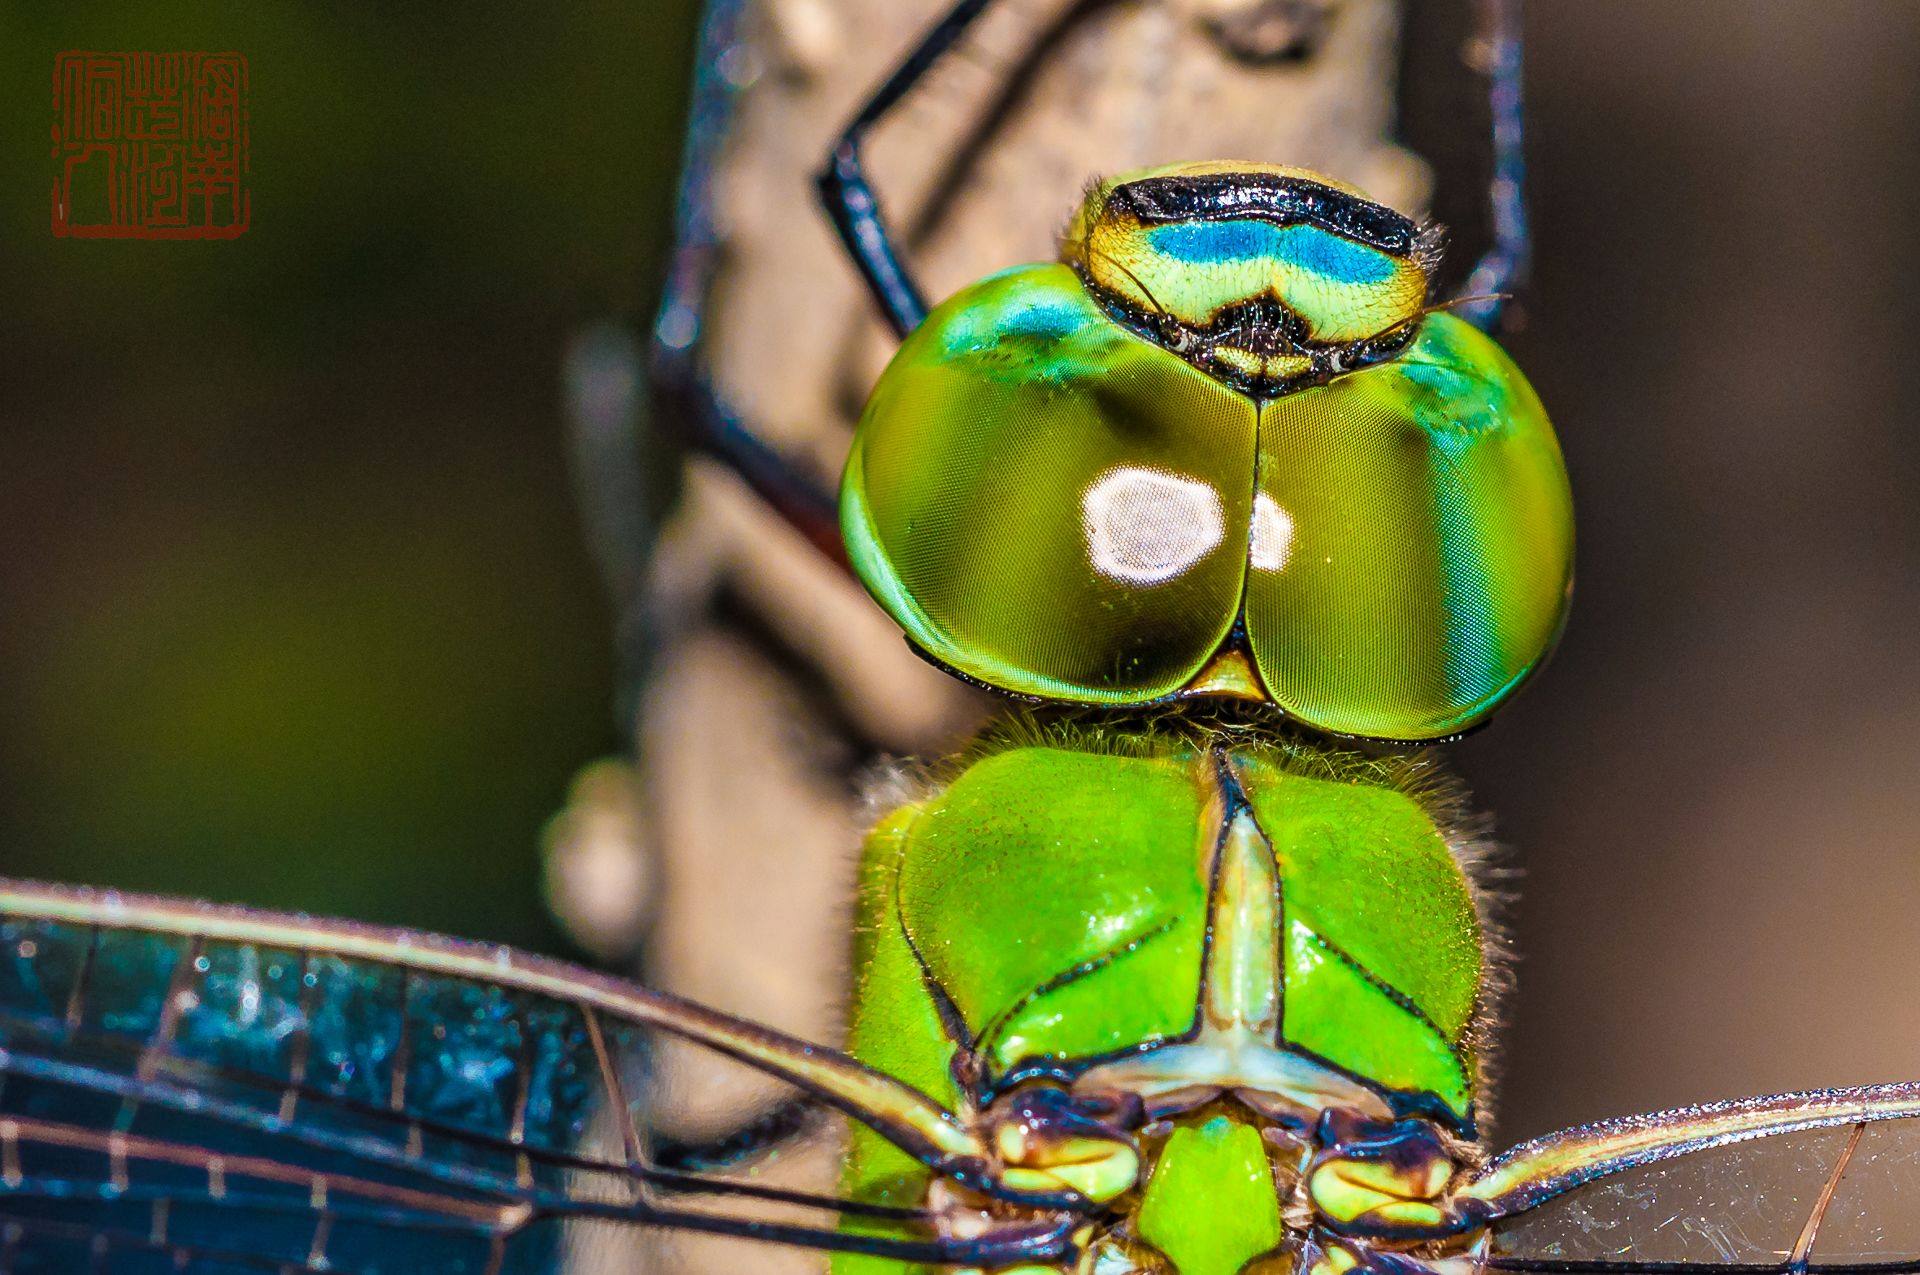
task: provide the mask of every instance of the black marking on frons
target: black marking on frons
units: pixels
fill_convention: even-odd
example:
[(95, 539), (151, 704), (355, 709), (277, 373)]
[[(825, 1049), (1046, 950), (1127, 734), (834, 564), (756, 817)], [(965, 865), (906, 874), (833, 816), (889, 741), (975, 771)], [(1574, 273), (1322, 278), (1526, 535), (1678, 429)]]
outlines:
[(1309, 224), (1400, 257), (1413, 255), (1421, 242), (1419, 224), (1395, 210), (1310, 179), (1269, 173), (1246, 172), (1148, 177), (1117, 186), (1107, 198), (1107, 208), (1129, 211), (1145, 224), (1253, 218), (1279, 225)]
[[(1386, 331), (1351, 341), (1321, 342), (1305, 336), (1305, 321), (1273, 297), (1257, 297), (1222, 308), (1203, 324), (1186, 323), (1098, 283), (1085, 268), (1076, 263), (1075, 270), (1091, 297), (1118, 326), (1177, 357), (1204, 373), (1262, 406), (1288, 394), (1325, 385), (1336, 379), (1400, 358), (1412, 345), (1423, 325), (1424, 313)], [(1223, 346), (1257, 350), (1264, 354), (1294, 353), (1310, 360), (1308, 369), (1283, 379), (1247, 374), (1215, 356), (1214, 350)]]

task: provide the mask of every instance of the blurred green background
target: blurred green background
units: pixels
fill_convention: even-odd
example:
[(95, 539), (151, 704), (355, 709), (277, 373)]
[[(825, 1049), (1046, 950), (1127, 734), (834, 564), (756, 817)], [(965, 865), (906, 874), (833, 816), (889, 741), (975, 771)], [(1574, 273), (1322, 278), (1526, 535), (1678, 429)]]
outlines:
[[(609, 618), (580, 544), (563, 458), (558, 373), (564, 342), (584, 321), (643, 312), (663, 245), (693, 31), (686, 0), (569, 0), (566, 4), (0, 3), (0, 870), (315, 909), (553, 946), (537, 890), (537, 836), (578, 764), (614, 746)], [(1486, 731), (1453, 753), (1526, 873), (1514, 931), (1523, 960), (1506, 1051), (1508, 1132), (1707, 1097), (1913, 1076), (1920, 1050), (1912, 936), (1920, 905), (1920, 446), (1912, 368), (1920, 337), (1919, 4), (1746, 0), (1544, 3), (1529, 11), (1532, 183), (1540, 250), (1527, 327), (1509, 342), (1560, 425), (1580, 509), (1579, 587), (1569, 633), (1551, 668)], [(48, 233), (49, 72), (59, 49), (240, 49), (252, 74), (253, 229), (233, 243), (59, 241)], [(1408, 131), (1442, 161), (1441, 217), (1470, 225), (1478, 195), (1444, 156), (1481, 147), (1476, 114), (1413, 83)]]
[[(602, 0), (552, 5), (18, 4), (0, 4), (0, 464), (6, 547), (0, 551), (0, 865), (8, 872), (209, 894), (552, 945), (537, 888), (536, 836), (580, 762), (613, 746), (609, 619), (579, 541), (558, 423), (560, 353), (581, 322), (639, 312), (665, 241), (693, 33), (691, 5)], [(49, 234), (51, 67), (60, 49), (240, 50), (251, 69), (252, 230), (231, 242), (70, 241)]]

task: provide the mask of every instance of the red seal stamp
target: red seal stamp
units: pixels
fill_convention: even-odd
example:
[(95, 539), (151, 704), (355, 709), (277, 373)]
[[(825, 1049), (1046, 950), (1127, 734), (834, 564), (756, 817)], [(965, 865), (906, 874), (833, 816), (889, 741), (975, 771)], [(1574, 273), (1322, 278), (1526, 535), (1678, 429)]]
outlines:
[(220, 239), (237, 237), (250, 227), (247, 60), (237, 53), (70, 52), (58, 53), (53, 70), (52, 229), (55, 236), (85, 238)]

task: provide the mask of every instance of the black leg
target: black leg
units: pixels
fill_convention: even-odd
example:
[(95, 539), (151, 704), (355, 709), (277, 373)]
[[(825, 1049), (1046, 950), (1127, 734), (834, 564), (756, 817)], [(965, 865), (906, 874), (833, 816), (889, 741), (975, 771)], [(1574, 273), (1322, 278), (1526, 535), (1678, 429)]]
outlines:
[(724, 463), (766, 504), (828, 558), (844, 567), (847, 563), (838, 524), (837, 499), (755, 433), (718, 396), (708, 379), (683, 360), (656, 361), (654, 372), (656, 402), (687, 428), (693, 445)]
[(728, 1169), (751, 1160), (821, 1127), (827, 1113), (812, 1097), (794, 1097), (771, 1106), (730, 1131), (695, 1142), (662, 1139), (653, 1146), (649, 1162), (658, 1169), (671, 1173), (691, 1174)]
[(615, 711), (622, 730), (631, 730), (639, 699), (650, 672), (661, 619), (649, 613), (645, 584), (653, 539), (671, 501), (678, 474), (677, 456), (664, 459), (656, 435), (664, 428), (733, 469), (764, 501), (832, 560), (844, 562), (834, 497), (753, 433), (716, 393), (697, 357), (719, 238), (713, 213), (713, 171), (732, 120), (736, 88), (725, 72), (738, 63), (739, 22), (746, 0), (708, 0), (702, 22), (669, 271), (647, 355), (624, 326), (610, 324), (581, 332), (564, 366), (570, 457), (587, 541), (615, 611), (618, 660)]
[(1459, 305), (1454, 310), (1486, 331), (1498, 327), (1509, 292), (1527, 273), (1531, 248), (1525, 192), (1524, 125), (1521, 0), (1481, 0), (1481, 39), (1487, 61), (1491, 125), (1492, 170), (1489, 195), (1493, 241), (1462, 287), (1462, 298), (1482, 298)]
[(923, 39), (864, 106), (836, 141), (818, 178), (819, 192), (828, 214), (872, 294), (897, 335), (904, 336), (921, 322), (928, 310), (923, 296), (901, 260), (862, 165), (861, 147), (866, 135), (959, 40), (968, 27), (989, 7), (993, 0), (960, 0)]
[[(702, 34), (676, 223), (676, 243), (666, 291), (655, 323), (651, 367), (657, 402), (684, 428), (691, 443), (731, 467), (774, 510), (831, 559), (845, 564), (834, 498), (759, 437), (721, 398), (695, 357), (719, 238), (713, 210), (712, 172), (732, 117), (736, 89), (724, 73), (736, 42), (742, 0), (711, 0)], [(819, 181), (830, 215), (895, 329), (902, 335), (924, 317), (925, 303), (898, 259), (861, 166), (860, 145), (866, 133), (956, 41), (993, 0), (962, 0), (926, 37), (842, 134)]]
[(668, 280), (654, 326), (650, 370), (658, 408), (691, 445), (716, 457), (743, 478), (754, 492), (831, 559), (845, 562), (838, 529), (835, 497), (756, 435), (719, 395), (696, 357), (720, 238), (713, 208), (713, 172), (732, 119), (737, 89), (726, 72), (736, 64), (743, 0), (709, 0), (699, 44), (695, 81), (675, 224), (675, 243)]

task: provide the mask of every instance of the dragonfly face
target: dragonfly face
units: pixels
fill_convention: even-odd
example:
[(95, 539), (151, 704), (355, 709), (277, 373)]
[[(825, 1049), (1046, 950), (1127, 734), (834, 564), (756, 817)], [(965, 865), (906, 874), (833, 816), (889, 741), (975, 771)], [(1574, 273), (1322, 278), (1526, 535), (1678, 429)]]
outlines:
[(1421, 315), (1439, 253), (1438, 232), (1364, 197), (1361, 192), (1311, 172), (1264, 164), (1200, 162), (1178, 164), (1098, 184), (1065, 234), (1064, 255), (1086, 284), (1121, 320), (1205, 371), (1259, 398), (1268, 398), (1379, 361), (1405, 347)]
[(859, 575), (922, 651), (982, 684), (1037, 699), (1120, 706), (1219, 697), (1256, 701), (1328, 734), (1412, 741), (1454, 736), (1484, 720), (1544, 658), (1563, 620), (1571, 579), (1572, 517), (1567, 481), (1551, 426), (1526, 380), (1495, 344), (1453, 315), (1425, 312), (1434, 238), (1409, 219), (1321, 177), (1267, 165), (1182, 164), (1097, 186), (1067, 232), (1061, 265), (1020, 267), (959, 292), (906, 340), (863, 415), (842, 489), (841, 527)]

